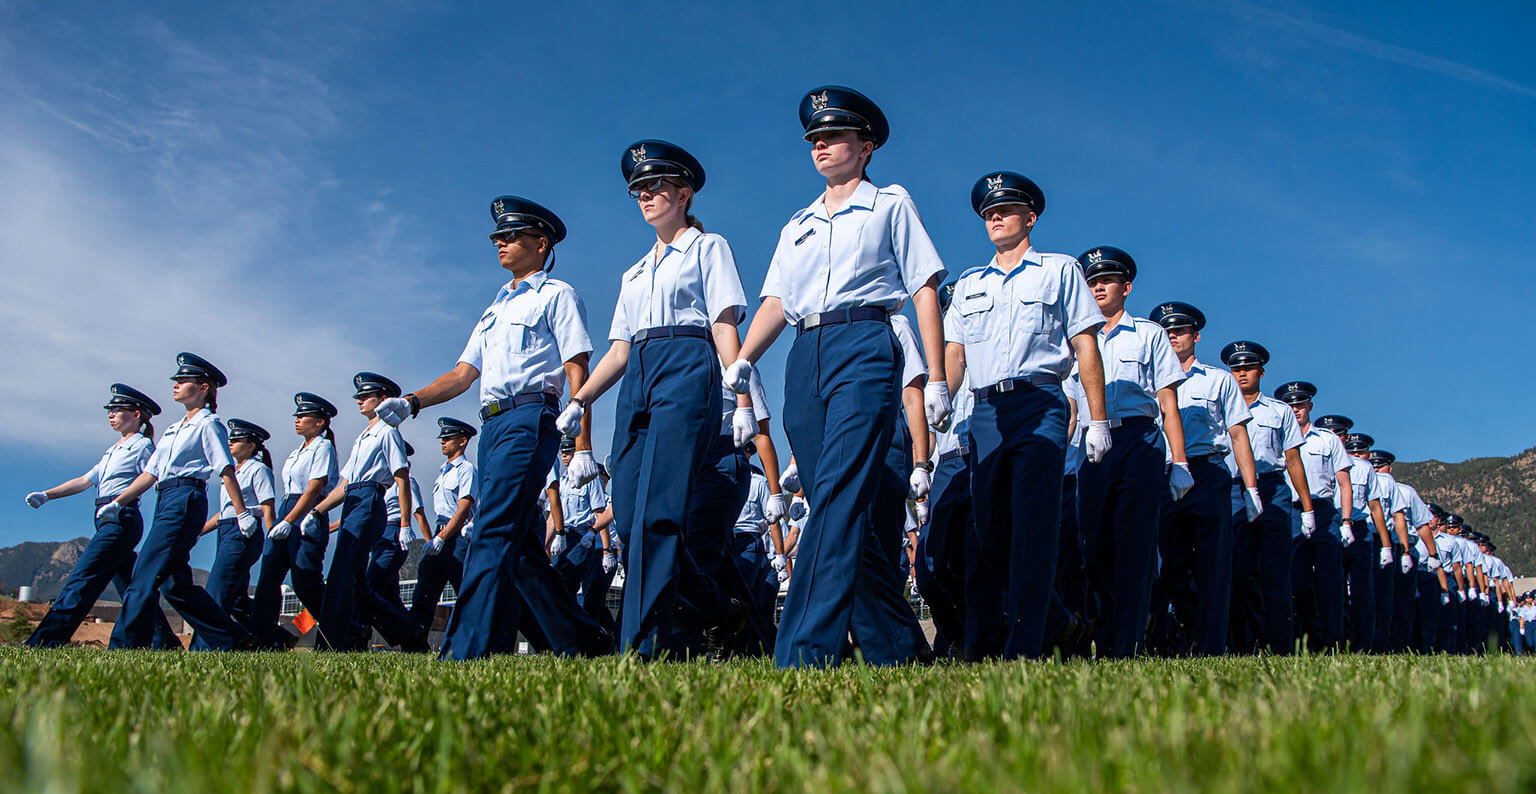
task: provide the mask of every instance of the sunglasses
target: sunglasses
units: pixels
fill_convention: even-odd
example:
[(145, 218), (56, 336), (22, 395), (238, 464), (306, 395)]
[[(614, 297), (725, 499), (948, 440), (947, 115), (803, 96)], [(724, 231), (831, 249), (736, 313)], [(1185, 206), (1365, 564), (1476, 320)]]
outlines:
[(682, 185), (670, 179), (660, 177), (656, 177), (636, 183), (630, 186), (628, 193), (632, 199), (639, 199), (642, 193), (648, 193), (653, 195), (661, 191), (664, 186), (682, 187)]

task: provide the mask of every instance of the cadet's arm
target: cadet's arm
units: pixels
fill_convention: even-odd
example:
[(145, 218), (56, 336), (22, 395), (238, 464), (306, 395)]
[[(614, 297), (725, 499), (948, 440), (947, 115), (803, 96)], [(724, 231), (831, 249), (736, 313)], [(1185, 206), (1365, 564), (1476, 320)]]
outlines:
[(775, 444), (771, 438), (769, 420), (763, 419), (758, 422), (759, 432), (754, 438), (754, 444), (768, 482), (770, 494), (782, 494), (782, 489), (779, 482), (780, 473)]
[(1257, 489), (1256, 466), (1252, 450), (1250, 437), (1247, 430), (1247, 421), (1228, 428), (1228, 432), (1233, 443), (1234, 457), (1246, 489)]
[(422, 408), (448, 402), (466, 391), (480, 375), (479, 370), (465, 362), (458, 362), (454, 368), (440, 376), (426, 387), (413, 393)]
[(739, 352), (739, 357), (755, 364), (780, 335), (787, 325), (787, 321), (784, 315), (781, 298), (770, 296), (762, 300), (754, 316), (746, 337)]
[[(1071, 343), (1077, 358), (1079, 378), (1088, 403), (1088, 416), (1094, 420), (1107, 420), (1106, 379), (1102, 359), (1096, 337), (1098, 325), (1071, 337)], [(1182, 450), (1182, 424), (1180, 424), (1180, 446)], [(1175, 395), (1174, 404), (1174, 414), (1177, 415), (1177, 404)], [(1162, 390), (1158, 393), (1160, 404)]]
[(946, 353), (942, 319), (939, 308), (937, 292), (938, 276), (934, 275), (911, 296), (927, 364), (929, 379), (937, 381), (947, 381), (945, 370), (945, 357)]
[(466, 496), (459, 499), (454, 513), (439, 534), (446, 540), (455, 537), (461, 533), (463, 527), (468, 520), (473, 508), (474, 501), (472, 497)]
[(78, 494), (90, 488), (92, 484), (87, 476), (80, 476), (69, 480), (44, 492), (50, 500), (61, 498)]
[(1313, 506), (1304, 467), (1297, 447), (1286, 450), (1284, 454), (1288, 476), (1290, 477), (1293, 489), (1298, 493), (1303, 512), (1313, 512)]
[(1391, 541), (1384, 515), (1379, 499), (1373, 499), (1368, 502), (1370, 515), (1373, 523), (1377, 529), (1379, 540), (1384, 549), (1391, 547)]
[[(568, 383), (569, 393), (574, 396), (582, 389), (589, 377), (589, 355), (584, 352), (574, 356), (563, 364)], [(580, 432), (576, 438), (574, 447), (576, 451), (591, 451), (591, 410), (585, 410), (582, 415)], [(628, 342), (614, 342), (609, 352), (622, 345), (626, 361), (630, 347)], [(622, 375), (622, 365), (618, 374)], [(586, 405), (590, 406), (590, 400)]]
[[(1181, 417), (1178, 410), (1176, 391), (1176, 387), (1168, 386), (1157, 390), (1156, 397), (1162, 413), (1164, 434), (1167, 440), (1173, 463), (1187, 463), (1184, 434)], [(1093, 408), (1090, 402), (1090, 413)], [(1084, 386), (1086, 391), (1087, 385), (1085, 381)]]

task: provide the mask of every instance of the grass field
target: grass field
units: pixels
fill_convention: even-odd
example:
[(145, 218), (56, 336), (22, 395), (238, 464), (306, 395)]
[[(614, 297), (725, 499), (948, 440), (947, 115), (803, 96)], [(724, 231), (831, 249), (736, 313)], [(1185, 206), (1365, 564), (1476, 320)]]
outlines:
[(1536, 660), (1370, 657), (1008, 664), (782, 673), (758, 660), (714, 666), (520, 657), (457, 665), (400, 655), (222, 654), (27, 650), (0, 648), (0, 691), (9, 717), (0, 726), (0, 790), (35, 792), (112, 791), (174, 792), (603, 790), (1028, 791), (1438, 791), (1515, 792), (1536, 789)]

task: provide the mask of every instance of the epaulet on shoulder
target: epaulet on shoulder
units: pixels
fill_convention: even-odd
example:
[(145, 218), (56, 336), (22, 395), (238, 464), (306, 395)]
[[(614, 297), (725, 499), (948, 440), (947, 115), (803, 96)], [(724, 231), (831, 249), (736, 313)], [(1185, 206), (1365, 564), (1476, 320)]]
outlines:
[(976, 265), (965, 270), (957, 277), (957, 282), (962, 281), (973, 274), (978, 274), (986, 269), (987, 265)]
[(877, 187), (877, 192), (883, 194), (900, 196), (910, 198), (909, 192), (899, 184), (893, 183), (889, 185), (881, 187)]
[(549, 277), (545, 279), (545, 284), (554, 288), (557, 290), (567, 290), (575, 292), (574, 287), (566, 281), (553, 277)]
[(792, 214), (790, 220), (792, 222), (797, 222), (810, 214), (811, 210), (809, 207), (805, 207), (799, 209)]
[(1065, 266), (1080, 266), (1076, 258), (1065, 254), (1058, 253), (1042, 252), (1040, 256), (1042, 263), (1049, 262), (1053, 262)]

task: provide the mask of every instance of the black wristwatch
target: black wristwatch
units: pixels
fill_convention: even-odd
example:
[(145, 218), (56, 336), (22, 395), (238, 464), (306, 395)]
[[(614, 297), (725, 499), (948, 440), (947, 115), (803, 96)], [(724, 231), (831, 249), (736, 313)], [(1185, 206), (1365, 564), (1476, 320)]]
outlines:
[(411, 417), (416, 419), (422, 407), (419, 398), (413, 393), (409, 393), (405, 395), (405, 398), (411, 406)]
[(920, 461), (914, 463), (914, 469), (921, 469), (931, 474), (934, 470), (935, 467), (931, 461)]

